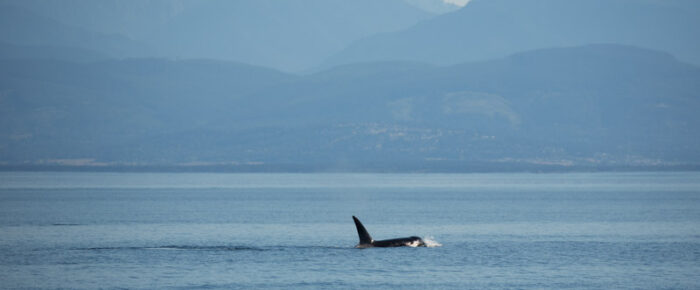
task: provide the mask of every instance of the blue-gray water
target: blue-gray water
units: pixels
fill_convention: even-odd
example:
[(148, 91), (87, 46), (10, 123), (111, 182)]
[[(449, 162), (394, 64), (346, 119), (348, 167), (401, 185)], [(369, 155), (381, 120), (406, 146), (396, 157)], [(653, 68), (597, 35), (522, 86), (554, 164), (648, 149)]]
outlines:
[[(0, 173), (0, 288), (361, 288), (491, 288), (578, 288), (621, 289), (700, 288), (700, 173), (454, 174), (208, 174), (94, 173)], [(426, 248), (354, 249), (358, 239), (351, 216), (358, 215), (375, 239), (417, 235), (430, 238), (443, 246)]]

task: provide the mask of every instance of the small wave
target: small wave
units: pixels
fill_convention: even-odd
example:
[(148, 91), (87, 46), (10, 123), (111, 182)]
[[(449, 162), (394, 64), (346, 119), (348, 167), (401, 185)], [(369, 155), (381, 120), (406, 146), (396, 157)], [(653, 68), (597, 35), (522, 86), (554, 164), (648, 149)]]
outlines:
[(433, 236), (429, 236), (424, 238), (423, 239), (426, 247), (441, 247), (442, 245), (442, 244), (436, 241)]
[(55, 223), (50, 225), (54, 226), (80, 226), (80, 224), (68, 223)]
[(104, 250), (102, 251), (113, 250), (171, 250), (210, 251), (263, 251), (270, 250), (264, 248), (244, 246), (190, 246), (186, 245), (182, 246), (176, 245), (169, 245), (165, 246), (139, 247), (96, 247), (77, 249), (78, 250), (88, 250), (97, 251)]
[(350, 249), (346, 247), (320, 246), (271, 246), (257, 247), (237, 245), (229, 246), (204, 246), (182, 245), (166, 245), (164, 246), (144, 246), (122, 247), (102, 247), (80, 248), (75, 248), (74, 250), (108, 251), (125, 250), (173, 250), (196, 251), (273, 251), (296, 250), (329, 250)]
[(165, 246), (154, 248), (157, 249), (161, 249), (184, 250), (195, 250), (216, 251), (265, 251), (269, 249), (257, 247), (243, 246), (183, 246), (171, 245), (169, 246)]

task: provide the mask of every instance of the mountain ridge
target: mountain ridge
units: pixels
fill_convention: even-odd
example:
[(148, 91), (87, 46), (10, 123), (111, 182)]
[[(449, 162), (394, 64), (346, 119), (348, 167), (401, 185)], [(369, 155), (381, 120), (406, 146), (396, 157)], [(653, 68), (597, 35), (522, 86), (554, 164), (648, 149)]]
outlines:
[(402, 164), (419, 171), (465, 171), (516, 168), (524, 170), (550, 170), (685, 167), (700, 164), (700, 135), (693, 129), (700, 125), (699, 110), (700, 68), (674, 59), (666, 53), (626, 46), (607, 44), (537, 50), (499, 59), (442, 67), (412, 63), (382, 63), (347, 66), (303, 77), (258, 67), (213, 61), (186, 61), (135, 59), (82, 64), (42, 60), (3, 61), (0, 72), (2, 115), (0, 134), (0, 161), (9, 166), (46, 166), (82, 161), (83, 166), (170, 168), (199, 164), (206, 167), (273, 171), (291, 167), (300, 170), (399, 170)]
[(667, 51), (688, 62), (700, 64), (700, 34), (693, 27), (700, 26), (700, 2), (686, 0), (664, 1), (607, 0), (573, 1), (539, 0), (520, 1), (516, 0), (474, 0), (460, 10), (439, 16), (398, 32), (380, 34), (356, 41), (341, 52), (326, 60), (320, 67), (326, 68), (340, 64), (381, 60), (406, 60), (445, 65), (503, 57), (521, 51), (560, 46), (575, 46), (596, 43), (616, 43)]
[[(95, 50), (117, 58), (128, 57), (156, 57), (177, 59), (202, 58), (228, 60), (269, 67), (290, 72), (299, 72), (315, 65), (324, 58), (333, 54), (352, 41), (375, 33), (398, 30), (432, 17), (430, 13), (410, 5), (402, 0), (358, 0), (354, 1), (332, 0), (239, 0), (235, 1), (219, 0), (186, 1), (182, 0), (75, 0), (61, 2), (49, 0), (1, 0), (0, 5), (5, 5), (32, 17), (26, 17), (8, 10), (2, 17), (5, 22), (0, 32), (0, 42), (22, 45), (66, 46)], [(59, 33), (40, 35), (43, 31), (60, 29)], [(38, 36), (30, 43), (21, 40), (34, 35)], [(36, 24), (49, 23), (41, 27)]]

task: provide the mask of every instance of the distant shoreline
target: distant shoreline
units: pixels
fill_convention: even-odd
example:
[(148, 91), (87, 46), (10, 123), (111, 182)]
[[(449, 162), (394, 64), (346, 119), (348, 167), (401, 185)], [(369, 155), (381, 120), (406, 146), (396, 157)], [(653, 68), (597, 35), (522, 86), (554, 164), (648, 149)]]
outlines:
[(634, 166), (630, 165), (610, 166), (570, 166), (548, 165), (514, 164), (486, 164), (479, 164), (456, 166), (399, 166), (382, 165), (349, 167), (342, 168), (333, 166), (289, 164), (265, 165), (214, 165), (198, 166), (164, 165), (120, 166), (79, 166), (57, 165), (0, 165), (0, 172), (95, 172), (172, 173), (302, 173), (566, 173), (589, 172), (667, 172), (700, 171), (700, 164), (676, 165), (656, 165)]

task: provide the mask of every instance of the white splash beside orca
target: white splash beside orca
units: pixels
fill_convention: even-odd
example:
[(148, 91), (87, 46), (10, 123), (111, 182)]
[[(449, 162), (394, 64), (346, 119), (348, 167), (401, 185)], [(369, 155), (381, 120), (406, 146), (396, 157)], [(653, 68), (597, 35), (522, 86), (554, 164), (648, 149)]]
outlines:
[(400, 247), (404, 246), (415, 247), (427, 247), (426, 243), (419, 237), (415, 236), (410, 237), (375, 241), (369, 234), (363, 225), (357, 217), (353, 216), (354, 221), (358, 232), (359, 240), (359, 244), (355, 247), (359, 248), (380, 247)]

